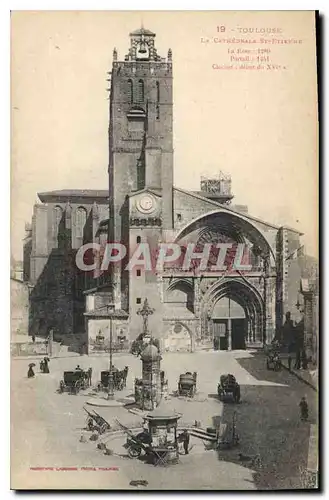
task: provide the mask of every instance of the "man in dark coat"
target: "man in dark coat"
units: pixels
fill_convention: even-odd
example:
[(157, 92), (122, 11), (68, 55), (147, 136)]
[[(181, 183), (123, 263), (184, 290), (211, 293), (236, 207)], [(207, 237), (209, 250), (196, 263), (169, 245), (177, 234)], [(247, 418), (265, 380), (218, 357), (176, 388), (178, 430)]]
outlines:
[(294, 348), (294, 336), (295, 330), (293, 322), (291, 318), (291, 313), (287, 311), (286, 315), (286, 319), (284, 324), (282, 333), (283, 333), (282, 338), (284, 345), (288, 347), (288, 353), (293, 352)]
[(304, 321), (302, 320), (296, 325), (295, 330), (295, 339), (296, 353), (295, 364), (294, 368), (298, 370), (301, 368), (301, 356), (303, 348), (304, 340)]
[(302, 368), (303, 370), (307, 370), (308, 368), (308, 361), (306, 353), (305, 348), (303, 347), (301, 355), (301, 360)]
[(190, 440), (190, 436), (186, 428), (178, 437), (178, 441), (183, 443), (183, 446), (185, 454), (189, 454), (189, 448), (188, 450)]
[(49, 372), (49, 368), (48, 361), (49, 363), (49, 358), (45, 357), (43, 361), (44, 361), (43, 368), (43, 373), (51, 373)]
[(306, 421), (308, 419), (309, 413), (308, 404), (306, 398), (307, 397), (302, 397), (300, 403), (299, 402), (300, 413), (300, 417), (302, 421)]

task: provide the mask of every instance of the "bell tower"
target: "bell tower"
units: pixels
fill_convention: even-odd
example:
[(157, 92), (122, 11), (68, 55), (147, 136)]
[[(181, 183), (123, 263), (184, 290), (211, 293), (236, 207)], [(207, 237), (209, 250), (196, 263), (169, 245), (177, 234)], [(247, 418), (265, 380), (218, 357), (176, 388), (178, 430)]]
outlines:
[[(173, 226), (173, 110), (172, 77), (172, 51), (168, 50), (167, 58), (160, 57), (155, 46), (155, 34), (143, 27), (130, 33), (130, 48), (123, 61), (119, 61), (117, 50), (113, 50), (113, 61), (110, 80), (109, 167), (109, 186), (111, 210), (109, 237), (112, 241), (124, 243), (128, 241), (129, 226), (128, 197), (133, 193), (148, 188), (156, 191), (161, 199), (161, 228), (169, 231)], [(118, 277), (114, 280), (118, 282)]]

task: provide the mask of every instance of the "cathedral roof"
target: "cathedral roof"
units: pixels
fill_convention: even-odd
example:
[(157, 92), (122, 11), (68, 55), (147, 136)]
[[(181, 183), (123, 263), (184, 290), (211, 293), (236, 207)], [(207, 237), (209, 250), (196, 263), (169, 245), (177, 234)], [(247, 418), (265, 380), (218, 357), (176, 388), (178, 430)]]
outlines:
[[(248, 214), (244, 214), (237, 210), (230, 208), (230, 206), (222, 204), (217, 201), (208, 198), (198, 193), (192, 191), (188, 191), (180, 188), (174, 187), (174, 191), (176, 191), (197, 199), (205, 201), (210, 204), (214, 205), (214, 209), (216, 207), (224, 209), (227, 211), (237, 215), (241, 217), (242, 215), (246, 219), (260, 223), (271, 228), (279, 230), (282, 227), (282, 228), (296, 233), (300, 235), (304, 234), (298, 230), (285, 225), (283, 226), (279, 226), (273, 224), (255, 217)], [(205, 216), (208, 214), (204, 214)]]
[(84, 314), (85, 317), (106, 318), (110, 318), (111, 317), (114, 319), (127, 319), (129, 315), (128, 314), (127, 312), (121, 309), (108, 310), (107, 306), (104, 306), (97, 309), (89, 311), (85, 313)]
[(155, 33), (151, 32), (150, 30), (146, 29), (143, 27), (140, 28), (130, 33), (130, 36), (136, 36), (143, 35), (152, 36), (156, 36)]
[(98, 199), (107, 200), (109, 197), (109, 190), (94, 189), (64, 189), (62, 190), (57, 190), (45, 192), (38, 193), (38, 196), (41, 202), (66, 201), (76, 199)]

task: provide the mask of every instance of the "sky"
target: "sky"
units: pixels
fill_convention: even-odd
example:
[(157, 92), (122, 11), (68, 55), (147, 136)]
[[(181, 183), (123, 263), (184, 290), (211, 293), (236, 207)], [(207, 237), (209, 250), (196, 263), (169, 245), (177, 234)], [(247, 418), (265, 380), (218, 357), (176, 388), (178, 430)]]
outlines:
[[(25, 12), (12, 12), (11, 35), (11, 225), (12, 253), (16, 259), (22, 259), (22, 244), (25, 222), (30, 221), (38, 192), (62, 189), (106, 189), (108, 158), (108, 92), (107, 71), (111, 70), (113, 47), (118, 49), (118, 60), (123, 60), (129, 49), (129, 33), (142, 25), (156, 33), (156, 46), (160, 56), (166, 57), (170, 46), (173, 52), (174, 130), (174, 182), (177, 187), (199, 190), (201, 174), (216, 175), (220, 170), (231, 175), (234, 203), (248, 205), (250, 214), (274, 224), (291, 226), (303, 232), (307, 254), (317, 256), (318, 190), (318, 143), (315, 36), (312, 12), (218, 12), (127, 12), (65, 11)], [(282, 67), (261, 70), (243, 70), (213, 69), (230, 64), (229, 49), (235, 49), (234, 57), (246, 56), (235, 51), (249, 46), (214, 42), (217, 37), (295, 39), (302, 40), (301, 44), (254, 45), (255, 48), (270, 48), (269, 63)], [(257, 29), (281, 30), (279, 34), (242, 34), (242, 30)]]

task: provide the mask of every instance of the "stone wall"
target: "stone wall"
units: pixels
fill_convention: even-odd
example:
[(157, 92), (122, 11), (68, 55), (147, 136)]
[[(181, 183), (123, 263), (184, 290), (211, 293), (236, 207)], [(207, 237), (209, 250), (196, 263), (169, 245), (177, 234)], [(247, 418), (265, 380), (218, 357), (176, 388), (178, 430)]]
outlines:
[(174, 320), (164, 321), (164, 330), (161, 347), (163, 351), (170, 352), (194, 352), (195, 336), (195, 321), (189, 320)]
[[(109, 353), (110, 347), (110, 322), (109, 318), (88, 318), (88, 354), (100, 354)], [(130, 348), (130, 343), (128, 323), (126, 320), (113, 319), (112, 324), (112, 348), (114, 352), (128, 352)]]
[(16, 280), (11, 278), (10, 282), (11, 304), (11, 334), (14, 335), (28, 335), (29, 315), (29, 292), (27, 284)]
[(34, 356), (38, 356), (42, 355), (44, 356), (48, 354), (48, 348), (46, 342), (25, 343), (19, 342), (11, 342), (11, 356), (15, 357)]

